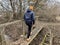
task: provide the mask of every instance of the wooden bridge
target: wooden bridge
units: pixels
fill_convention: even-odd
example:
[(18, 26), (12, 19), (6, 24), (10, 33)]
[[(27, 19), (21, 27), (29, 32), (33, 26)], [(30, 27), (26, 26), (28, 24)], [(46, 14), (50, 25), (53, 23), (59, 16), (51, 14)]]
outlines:
[[(19, 20), (18, 21), (14, 21), (14, 22), (6, 23), (6, 24), (2, 24), (0, 25), (0, 33), (2, 38), (2, 45), (30, 45), (30, 43), (35, 39), (36, 36), (39, 34), (40, 35), (39, 33), (40, 33), (40, 31), (42, 31), (42, 30), (45, 26), (48, 25), (48, 24), (43, 24), (36, 21), (36, 28), (32, 30), (32, 35), (30, 36), (31, 39), (30, 39), (30, 41), (28, 42), (26, 41), (26, 39), (23, 38), (23, 37), (20, 37), (20, 39), (18, 39), (17, 41), (14, 41), (14, 42), (8, 39), (5, 39), (5, 37), (4, 36), (5, 34), (4, 32), (5, 31), (5, 28), (6, 26), (13, 25), (15, 24), (19, 26), (19, 24), (16, 23), (19, 23), (22, 24), (22, 23), (20, 23), (21, 21)], [(52, 38), (53, 38), (52, 34), (51, 34), (51, 29), (49, 33), (50, 33), (50, 35), (49, 36), (47, 32), (39, 45), (43, 45), (44, 43), (45, 45), (52, 45)], [(49, 44), (45, 43), (45, 41), (47, 37), (47, 35), (50, 37)], [(23, 30), (22, 30), (22, 34), (23, 34)], [(53, 24), (53, 25), (56, 25), (56, 24)], [(50, 25), (50, 24), (49, 24)]]

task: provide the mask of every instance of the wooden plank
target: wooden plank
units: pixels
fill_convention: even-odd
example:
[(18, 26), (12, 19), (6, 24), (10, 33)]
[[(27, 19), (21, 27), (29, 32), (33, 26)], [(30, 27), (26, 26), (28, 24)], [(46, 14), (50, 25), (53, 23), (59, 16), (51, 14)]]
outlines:
[(36, 37), (43, 27), (42, 25), (39, 29), (35, 29), (35, 30), (31, 32), (34, 33), (31, 37), (30, 35), (31, 40), (28, 42), (27, 41), (27, 45), (29, 45), (34, 38)]
[(50, 22), (49, 23), (47, 22), (37, 21), (38, 23), (43, 24), (47, 26), (48, 25), (52, 25), (57, 26), (55, 25), (60, 25), (60, 23), (56, 23)]
[(50, 44), (44, 43), (44, 45), (48, 45)]
[(0, 24), (0, 27), (2, 27), (10, 25), (16, 23), (21, 22), (21, 20), (17, 20), (17, 21), (10, 22), (2, 24)]
[(23, 43), (20, 44), (23, 45), (29, 45), (38, 34), (41, 30), (43, 28), (43, 24), (42, 26), (39, 27), (41, 28), (37, 28), (32, 31), (33, 34), (29, 37), (31, 38), (29, 42), (28, 43), (25, 39)]
[[(26, 40), (22, 39), (23, 40), (19, 39), (18, 41), (12, 43), (15, 44), (25, 45), (29, 45), (31, 42), (37, 35), (41, 30), (43, 27), (42, 25), (41, 27), (33, 30), (32, 33), (33, 33), (30, 37), (31, 39), (28, 43)], [(24, 43), (21, 43), (22, 42)]]
[(43, 45), (46, 39), (47, 35), (48, 34), (46, 34), (43, 39), (41, 43), (41, 44), (38, 45)]
[(50, 45), (52, 45), (53, 37), (53, 35), (51, 29), (50, 30)]

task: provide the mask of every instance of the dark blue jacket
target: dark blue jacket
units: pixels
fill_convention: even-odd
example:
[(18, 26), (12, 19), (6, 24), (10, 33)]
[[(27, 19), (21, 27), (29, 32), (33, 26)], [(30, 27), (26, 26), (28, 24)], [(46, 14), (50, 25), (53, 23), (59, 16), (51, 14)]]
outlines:
[[(29, 23), (33, 23), (34, 24), (35, 23), (34, 12), (28, 9), (26, 13), (24, 14), (24, 18), (25, 22)], [(25, 18), (29, 16), (29, 17), (31, 18), (27, 19)]]

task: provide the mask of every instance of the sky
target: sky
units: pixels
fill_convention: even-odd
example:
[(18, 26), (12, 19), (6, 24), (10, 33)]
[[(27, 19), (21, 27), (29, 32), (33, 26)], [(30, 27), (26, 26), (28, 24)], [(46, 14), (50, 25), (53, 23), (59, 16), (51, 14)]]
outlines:
[(1, 1), (3, 0), (0, 0)]
[(60, 2), (60, 0), (55, 0), (59, 2)]
[[(60, 0), (55, 0), (59, 2), (60, 2)], [(3, 0), (0, 0), (1, 1)]]

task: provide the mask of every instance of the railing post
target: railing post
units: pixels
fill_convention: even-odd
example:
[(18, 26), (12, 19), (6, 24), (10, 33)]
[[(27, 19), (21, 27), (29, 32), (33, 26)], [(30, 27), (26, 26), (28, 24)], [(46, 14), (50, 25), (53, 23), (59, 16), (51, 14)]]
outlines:
[(2, 27), (0, 28), (1, 32), (1, 36), (2, 40), (2, 45), (6, 45), (5, 37), (4, 36), (4, 29), (6, 28)]
[(50, 30), (50, 45), (52, 45), (53, 37), (53, 35), (51, 29)]
[(23, 37), (25, 35), (25, 31), (23, 25), (24, 27), (23, 23), (23, 19), (22, 21), (22, 25), (23, 33)]
[(23, 21), (25, 20), (22, 20), (22, 28), (23, 32), (21, 36), (22, 37), (24, 38), (25, 34), (24, 25)]

